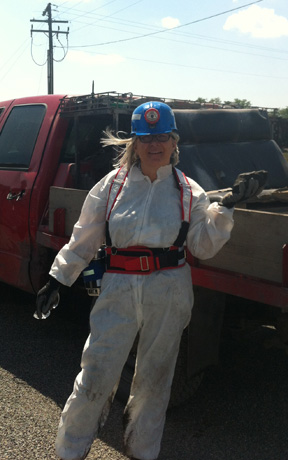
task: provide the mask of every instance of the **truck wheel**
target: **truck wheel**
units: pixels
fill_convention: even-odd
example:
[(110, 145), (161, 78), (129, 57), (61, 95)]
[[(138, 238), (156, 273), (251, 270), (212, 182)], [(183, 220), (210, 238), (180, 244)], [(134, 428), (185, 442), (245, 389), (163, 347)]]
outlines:
[[(185, 330), (182, 337), (181, 343), (174, 375), (169, 405), (169, 409), (182, 404), (194, 395), (201, 383), (204, 373), (202, 372), (189, 378), (187, 375), (188, 350), (187, 345), (188, 335), (188, 331)], [(126, 363), (123, 369), (116, 397), (120, 401), (126, 405), (130, 392), (130, 389), (134, 373), (136, 357), (137, 344), (134, 344)]]

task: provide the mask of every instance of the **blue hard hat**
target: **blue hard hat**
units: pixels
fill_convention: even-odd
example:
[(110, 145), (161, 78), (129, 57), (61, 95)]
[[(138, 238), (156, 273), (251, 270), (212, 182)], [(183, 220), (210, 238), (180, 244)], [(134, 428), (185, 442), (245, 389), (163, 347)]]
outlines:
[(137, 107), (134, 111), (132, 115), (131, 124), (131, 135), (135, 135), (139, 136), (152, 134), (156, 134), (169, 133), (172, 131), (177, 132), (177, 129), (174, 114), (171, 108), (166, 104), (161, 102), (155, 101), (150, 101), (152, 102), (147, 102)]

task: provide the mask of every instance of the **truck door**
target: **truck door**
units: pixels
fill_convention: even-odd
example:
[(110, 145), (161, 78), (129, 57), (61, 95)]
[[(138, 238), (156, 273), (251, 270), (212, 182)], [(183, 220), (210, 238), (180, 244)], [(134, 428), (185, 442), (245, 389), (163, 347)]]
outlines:
[(30, 251), (29, 218), (30, 196), (39, 166), (39, 161), (32, 160), (39, 133), (47, 108), (45, 104), (24, 104), (13, 106), (5, 117), (0, 134), (0, 280), (4, 282), (30, 291), (29, 270)]

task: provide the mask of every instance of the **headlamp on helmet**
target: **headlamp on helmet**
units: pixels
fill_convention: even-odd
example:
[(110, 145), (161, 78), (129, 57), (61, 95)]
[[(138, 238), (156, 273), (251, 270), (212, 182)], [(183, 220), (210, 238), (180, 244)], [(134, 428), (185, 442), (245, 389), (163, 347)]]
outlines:
[(169, 133), (173, 131), (177, 133), (177, 129), (174, 114), (171, 108), (167, 104), (160, 102), (155, 101), (151, 101), (143, 104), (137, 107), (134, 111), (132, 115), (131, 126), (131, 135), (142, 136), (144, 135), (155, 134)]

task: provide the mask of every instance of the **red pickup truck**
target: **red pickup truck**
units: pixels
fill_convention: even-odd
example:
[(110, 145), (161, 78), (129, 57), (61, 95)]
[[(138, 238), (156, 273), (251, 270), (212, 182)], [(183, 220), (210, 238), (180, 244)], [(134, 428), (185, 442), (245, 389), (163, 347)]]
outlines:
[[(191, 323), (183, 337), (183, 344), (179, 357), (172, 398), (176, 402), (191, 394), (200, 382), (203, 369), (217, 362), (219, 343), (226, 298), (232, 295), (244, 301), (261, 303), (263, 313), (267, 304), (275, 309), (275, 317), (285, 320), (288, 309), (288, 252), (286, 244), (288, 240), (288, 166), (279, 147), (272, 139), (268, 115), (265, 111), (254, 109), (196, 109), (192, 102), (159, 98), (173, 107), (180, 136), (180, 163), (178, 167), (195, 180), (215, 199), (231, 186), (239, 173), (260, 169), (266, 169), (269, 175), (267, 187), (259, 198), (235, 210), (235, 225), (231, 239), (217, 256), (203, 264), (187, 253), (195, 290), (195, 302)], [(69, 238), (88, 190), (102, 177), (111, 170), (115, 153), (113, 149), (102, 149), (100, 142), (102, 131), (109, 127), (129, 133), (131, 114), (136, 106), (151, 98), (117, 93), (102, 93), (74, 97), (50, 95), (0, 102), (0, 198), (2, 203), (0, 218), (0, 281), (35, 294), (47, 280), (48, 272), (55, 255)], [(130, 380), (132, 370), (127, 363), (123, 376), (123, 382)]]

